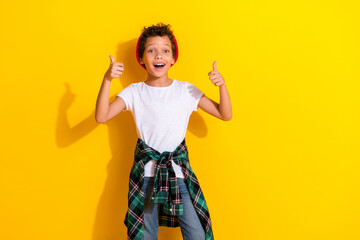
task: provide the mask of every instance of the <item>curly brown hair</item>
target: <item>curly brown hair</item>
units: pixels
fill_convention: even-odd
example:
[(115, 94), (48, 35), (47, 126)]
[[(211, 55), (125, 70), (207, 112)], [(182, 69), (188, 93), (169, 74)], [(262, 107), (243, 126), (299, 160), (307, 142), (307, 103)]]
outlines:
[(157, 36), (168, 36), (170, 40), (171, 44), (172, 52), (174, 60), (176, 57), (176, 51), (177, 51), (174, 39), (173, 31), (171, 29), (171, 25), (169, 24), (165, 24), (160, 22), (160, 23), (148, 27), (144, 27), (141, 34), (139, 38), (138, 55), (139, 59), (142, 59), (145, 49), (145, 44), (148, 38), (148, 37)]

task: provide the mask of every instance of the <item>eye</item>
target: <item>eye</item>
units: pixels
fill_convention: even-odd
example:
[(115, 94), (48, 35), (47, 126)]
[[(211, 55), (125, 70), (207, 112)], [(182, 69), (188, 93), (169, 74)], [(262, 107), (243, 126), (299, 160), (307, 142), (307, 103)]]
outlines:
[(150, 49), (146, 52), (151, 53), (155, 52), (153, 51), (155, 50)]
[(169, 53), (171, 51), (169, 50), (165, 50), (165, 53)]

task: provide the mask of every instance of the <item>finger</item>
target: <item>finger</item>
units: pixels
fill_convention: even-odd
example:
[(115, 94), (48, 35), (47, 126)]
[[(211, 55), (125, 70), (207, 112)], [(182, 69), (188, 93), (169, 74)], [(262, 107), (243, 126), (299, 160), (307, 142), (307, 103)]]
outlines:
[(221, 77), (220, 73), (215, 73), (215, 74), (210, 76), (209, 79), (221, 78), (219, 77)]
[(115, 70), (112, 72), (118, 74), (123, 72), (123, 70), (119, 69), (117, 70)]
[(224, 82), (224, 79), (222, 78), (215, 78), (211, 80), (213, 83), (218, 82)]
[(224, 84), (224, 81), (220, 81), (222, 80), (214, 82), (215, 87), (216, 86), (219, 86)]
[(118, 66), (116, 67), (120, 66), (118, 67), (124, 67), (124, 64), (121, 62), (115, 62), (114, 61), (113, 66)]
[(109, 64), (113, 64), (115, 61), (112, 55), (109, 55), (111, 63)]
[(119, 78), (121, 74), (111, 74), (111, 77), (114, 78)]
[(119, 70), (123, 71), (124, 69), (124, 67), (120, 66), (113, 66), (112, 70), (116, 70), (115, 71)]
[(216, 74), (218, 72), (212, 71), (211, 71), (207, 74), (210, 76)]
[(210, 80), (217, 79), (215, 78), (220, 78), (220, 74), (218, 73), (216, 74), (215, 74), (209, 77)]
[(219, 79), (212, 80), (212, 83), (215, 84), (219, 82), (221, 82), (221, 80), (220, 79)]
[(217, 63), (215, 60), (213, 63), (213, 71), (217, 71), (215, 72), (219, 71), (217, 69)]
[(117, 70), (113, 72), (118, 73), (122, 72), (121, 73), (124, 71), (123, 70)]

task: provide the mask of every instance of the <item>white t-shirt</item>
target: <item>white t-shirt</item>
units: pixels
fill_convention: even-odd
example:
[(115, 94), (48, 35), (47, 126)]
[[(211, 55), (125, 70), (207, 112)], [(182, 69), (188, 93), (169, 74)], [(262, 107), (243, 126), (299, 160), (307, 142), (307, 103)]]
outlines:
[[(135, 83), (131, 84), (120, 92), (117, 96), (123, 99), (126, 105), (126, 110), (130, 110), (134, 118), (138, 137), (144, 141), (149, 146), (161, 153), (166, 151), (173, 152), (185, 137), (189, 119), (192, 112), (197, 110), (198, 104), (203, 92), (190, 83), (182, 81), (173, 80), (172, 84), (166, 87), (156, 87), (150, 86), (143, 82)], [(145, 176), (149, 177), (154, 176), (154, 166), (155, 160), (148, 162), (145, 166)], [(173, 168), (177, 177), (184, 178), (181, 168), (172, 161)]]

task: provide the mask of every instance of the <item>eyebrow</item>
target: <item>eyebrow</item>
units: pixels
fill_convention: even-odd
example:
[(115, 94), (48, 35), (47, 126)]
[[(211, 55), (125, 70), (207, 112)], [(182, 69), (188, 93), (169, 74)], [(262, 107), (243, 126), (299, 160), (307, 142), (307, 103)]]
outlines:
[[(148, 45), (146, 46), (148, 47), (152, 45), (156, 45), (154, 44), (150, 44)], [(163, 44), (166, 45), (169, 47), (171, 46), (168, 44)]]

